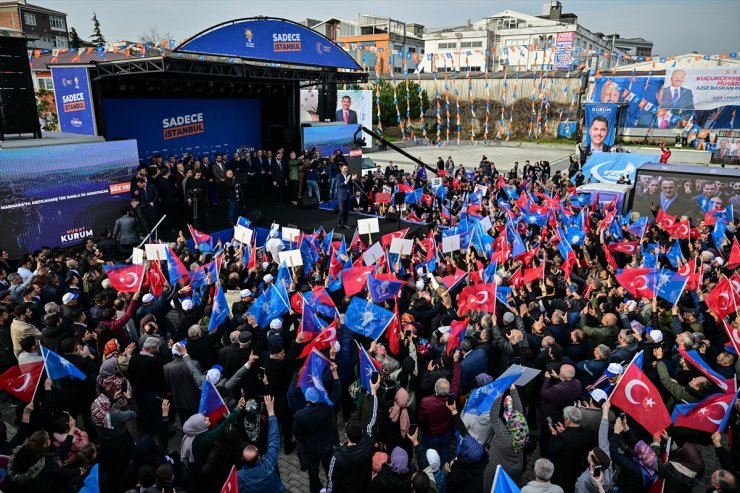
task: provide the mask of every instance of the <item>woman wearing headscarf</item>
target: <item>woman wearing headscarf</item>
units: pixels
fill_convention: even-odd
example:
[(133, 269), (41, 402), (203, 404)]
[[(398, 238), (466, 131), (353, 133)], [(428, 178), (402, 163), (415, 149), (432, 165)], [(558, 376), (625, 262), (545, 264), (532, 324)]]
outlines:
[[(482, 413), (478, 414), (463, 411), (461, 414), (461, 419), (465, 426), (468, 433), (479, 443), (484, 444), (488, 443), (493, 435), (493, 429), (491, 426), (491, 420), (490, 413)], [(476, 388), (482, 387), (494, 381), (488, 373), (480, 373), (475, 378)]]
[(368, 493), (395, 493), (399, 492), (410, 491), (411, 485), (412, 473), (409, 468), (409, 456), (403, 448), (399, 447), (395, 447), (392, 451), (389, 460), (381, 466), (380, 471), (376, 474), (372, 481)]
[(131, 398), (132, 389), (130, 385), (124, 393), (119, 386), (112, 395), (104, 389), (93, 402), (91, 406), (91, 419), (100, 441), (100, 468), (104, 471), (109, 487), (114, 488), (120, 484), (125, 471), (125, 467), (134, 457), (135, 447), (133, 438), (128, 427), (135, 427), (136, 421), (136, 413), (128, 408), (128, 402)]
[[(664, 463), (661, 459), (657, 461), (658, 469), (658, 475), (665, 479), (665, 484), (664, 491), (674, 493), (691, 493), (695, 487), (702, 484), (701, 478), (704, 472), (705, 466), (701, 453), (693, 443), (686, 442), (680, 449), (674, 443), (669, 452), (669, 461)], [(665, 432), (662, 437), (655, 434), (651, 445), (657, 456), (661, 456), (661, 438), (666, 440), (668, 436)]]
[[(642, 440), (638, 440), (635, 433), (626, 425), (626, 419), (616, 419), (614, 426), (614, 432), (609, 438), (611, 459), (621, 470), (615, 483), (621, 493), (646, 493), (657, 479), (658, 459), (654, 450)], [(624, 450), (623, 454), (619, 450), (621, 445)]]
[(485, 470), (484, 491), (491, 491), (497, 465), (501, 465), (507, 474), (513, 479), (515, 483), (519, 483), (522, 477), (524, 465), (523, 454), (524, 447), (528, 441), (529, 429), (523, 413), (523, 409), (516, 386), (511, 384), (509, 395), (502, 394), (495, 400), (490, 412), (490, 417), (495, 437), (490, 443), (488, 464)]
[[(455, 428), (462, 437), (458, 454), (450, 463), (450, 470), (445, 480), (447, 490), (451, 492), (461, 491), (467, 493), (484, 493), (483, 485), (484, 475), (487, 468), (488, 457), (482, 444), (469, 434), (457, 410), (456, 403), (447, 406), (452, 411)], [(484, 491), (490, 491), (490, 487)]]

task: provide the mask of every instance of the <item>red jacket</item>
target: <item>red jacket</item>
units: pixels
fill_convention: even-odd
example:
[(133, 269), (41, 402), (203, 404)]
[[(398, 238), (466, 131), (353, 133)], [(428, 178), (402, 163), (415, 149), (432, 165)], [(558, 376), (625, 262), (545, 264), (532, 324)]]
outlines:
[[(453, 416), (446, 404), (447, 400), (447, 396), (441, 396), (433, 395), (422, 398), (417, 414), (418, 425), (424, 436), (440, 436), (452, 431), (453, 427)], [(450, 389), (450, 393), (457, 397), (459, 393), (461, 377), (460, 362), (453, 362), (453, 376)]]
[(125, 329), (127, 323), (135, 313), (136, 309), (137, 301), (132, 299), (125, 314), (120, 319), (114, 320), (108, 320), (102, 321), (99, 323), (109, 329), (115, 336), (118, 340), (122, 348), (125, 348), (131, 341)]

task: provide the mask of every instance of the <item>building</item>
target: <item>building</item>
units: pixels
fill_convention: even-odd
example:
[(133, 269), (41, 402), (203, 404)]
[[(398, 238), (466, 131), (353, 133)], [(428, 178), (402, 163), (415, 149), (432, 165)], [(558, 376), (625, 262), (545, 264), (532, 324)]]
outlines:
[(652, 54), (653, 42), (640, 38), (624, 38), (617, 34), (616, 33), (614, 47), (632, 56), (649, 56)]
[(358, 21), (353, 21), (331, 18), (324, 21), (306, 19), (300, 23), (326, 36), (340, 45), (362, 66), (367, 68), (370, 72), (377, 72), (383, 75), (403, 73), (404, 66), (411, 72), (415, 71), (425, 53), (423, 36), (424, 26), (412, 23), (407, 23), (387, 17), (368, 15), (360, 15)]
[(28, 48), (45, 49), (55, 49), (68, 48), (69, 44), (67, 17), (66, 13), (27, 3), (26, 0), (0, 2), (0, 28), (8, 28), (22, 31), (23, 35), (31, 39), (28, 43)]
[(425, 51), (427, 55), (422, 62), (422, 72), (428, 73), (434, 71), (468, 70), (475, 72), (485, 71), (487, 67), (486, 53), (490, 53), (494, 45), (494, 34), (491, 22), (481, 21), (474, 23), (468, 21), (465, 25), (429, 31), (423, 35)]

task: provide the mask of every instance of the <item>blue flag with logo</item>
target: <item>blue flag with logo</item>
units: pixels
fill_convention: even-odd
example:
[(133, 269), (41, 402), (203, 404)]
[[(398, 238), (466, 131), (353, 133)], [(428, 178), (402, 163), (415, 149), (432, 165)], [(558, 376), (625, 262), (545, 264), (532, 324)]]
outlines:
[(369, 394), (371, 391), (371, 381), (372, 373), (380, 370), (382, 366), (379, 362), (370, 357), (363, 347), (355, 341), (358, 348), (359, 370), (359, 379), (362, 386)]
[(363, 335), (371, 339), (376, 340), (381, 336), (394, 316), (393, 312), (378, 306), (371, 302), (354, 296), (345, 314), (345, 324), (349, 329), (358, 334)]
[(569, 201), (571, 205), (578, 207), (584, 207), (590, 203), (591, 197), (591, 193), (587, 193), (583, 194), (578, 194), (570, 197)]
[(304, 276), (308, 276), (308, 275), (319, 257), (318, 253), (312, 243), (305, 238), (301, 242), (299, 250), (301, 257), (303, 261), (303, 268)]
[(662, 268), (657, 272), (655, 281), (656, 285), (657, 295), (674, 305), (677, 303), (683, 291), (688, 280), (688, 278), (668, 269)]
[(81, 380), (86, 380), (86, 375), (66, 359), (41, 345), (42, 358), (43, 357), (45, 363), (45, 367), (49, 378), (53, 380), (69, 377)]
[(722, 249), (726, 238), (727, 223), (725, 218), (717, 218), (714, 228), (712, 232), (712, 238), (715, 245), (718, 249)]
[(395, 297), (398, 293), (405, 283), (402, 281), (397, 281), (381, 279), (377, 279), (370, 274), (367, 279), (368, 290), (374, 302), (379, 303)]
[(596, 180), (601, 183), (609, 183), (616, 184), (620, 177), (627, 176), (633, 184), (634, 183), (637, 169), (645, 163), (654, 162), (658, 162), (659, 155), (647, 155), (628, 153), (593, 152), (588, 159), (582, 170), (584, 177), (584, 182), (588, 182), (589, 178)]
[(258, 325), (262, 328), (266, 327), (273, 320), (288, 312), (290, 308), (287, 293), (282, 283), (270, 285), (254, 302), (247, 313), (254, 315)]
[(496, 398), (500, 395), (514, 382), (521, 376), (523, 372), (519, 373), (510, 375), (504, 377), (500, 377), (496, 380), (486, 385), (474, 389), (465, 405), (463, 412), (477, 415), (488, 414)]
[(684, 256), (683, 256), (678, 239), (676, 239), (670, 249), (665, 254), (671, 264), (674, 268), (678, 268), (680, 261), (684, 260)]
[(646, 216), (642, 216), (637, 219), (630, 225), (628, 226), (627, 231), (635, 236), (639, 238), (643, 237), (649, 223), (649, 218)]
[(224, 291), (220, 283), (217, 283), (215, 296), (214, 296), (211, 315), (208, 326), (209, 333), (214, 333), (217, 329), (229, 316), (229, 308)]
[(303, 367), (300, 372), (298, 380), (298, 385), (301, 389), (305, 397), (309, 389), (313, 388), (317, 390), (320, 396), (321, 400), (331, 406), (334, 404), (329, 397), (322, 379), (324, 371), (329, 365), (329, 360), (322, 354), (314, 348), (309, 355), (306, 360)]

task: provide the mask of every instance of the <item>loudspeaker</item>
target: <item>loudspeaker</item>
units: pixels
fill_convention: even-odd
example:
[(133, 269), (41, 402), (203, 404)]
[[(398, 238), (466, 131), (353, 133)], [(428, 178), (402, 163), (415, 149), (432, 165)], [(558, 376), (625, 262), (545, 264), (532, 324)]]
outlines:
[(398, 221), (400, 217), (400, 213), (398, 212), (388, 212), (385, 216), (385, 220), (392, 222), (397, 222)]
[(302, 209), (314, 209), (319, 207), (319, 200), (315, 197), (303, 197), (298, 200), (298, 207)]
[(0, 139), (5, 140), (5, 134), (18, 134), (31, 133), (37, 138), (41, 139), (41, 132), (30, 66), (25, 38), (19, 38), (0, 36)]

